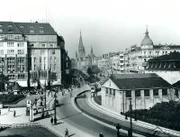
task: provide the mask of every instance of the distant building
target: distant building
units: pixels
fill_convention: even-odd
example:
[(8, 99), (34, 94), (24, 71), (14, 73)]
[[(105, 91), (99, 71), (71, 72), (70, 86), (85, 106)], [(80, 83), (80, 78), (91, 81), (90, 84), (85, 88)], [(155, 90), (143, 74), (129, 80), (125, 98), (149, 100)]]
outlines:
[(102, 72), (102, 73), (104, 76), (108, 76), (112, 74), (120, 74), (124, 72), (125, 70), (124, 65), (125, 67), (124, 57), (124, 53), (122, 52), (115, 52), (111, 53), (111, 52), (107, 54), (103, 54), (99, 60), (97, 62), (98, 67), (99, 67)]
[(122, 112), (126, 112), (129, 110), (130, 98), (132, 99), (132, 104), (133, 110), (138, 109), (148, 109), (157, 103), (163, 102), (165, 101), (176, 100), (180, 99), (180, 92), (179, 90), (176, 94), (175, 91), (169, 83), (157, 75), (157, 74), (152, 73), (150, 74), (119, 74), (111, 75), (102, 85), (101, 93), (102, 101), (102, 107), (104, 107), (108, 109), (119, 113)]
[(146, 29), (145, 36), (142, 41), (140, 46), (135, 45), (131, 46), (128, 50), (127, 48), (125, 52), (126, 63), (125, 67), (128, 72), (129, 72), (144, 73), (144, 67), (149, 59), (163, 55), (168, 54), (175, 51), (180, 52), (180, 45), (176, 45), (170, 44), (171, 45), (166, 44), (164, 45), (158, 44), (160, 45), (154, 45), (154, 44), (151, 38), (150, 38), (148, 29)]
[(57, 80), (61, 81), (63, 78), (62, 74), (64, 74), (65, 70), (65, 62), (63, 58), (66, 58), (67, 55), (65, 51), (65, 43), (63, 37), (59, 36), (51, 26), (49, 23), (42, 23), (34, 22), (36, 23), (13, 22), (0, 22), (0, 65), (1, 63), (3, 73), (6, 75), (12, 80), (18, 81), (21, 86), (27, 86), (28, 66), (31, 74), (31, 79), (37, 75), (37, 71), (40, 70), (40, 78), (45, 80), (47, 77), (47, 70), (50, 69), (52, 70), (50, 71), (56, 73)]
[(79, 41), (78, 50), (76, 53), (76, 56), (77, 68), (83, 70), (87, 70), (88, 66), (90, 66), (94, 65), (95, 55), (93, 51), (93, 49), (91, 46), (91, 50), (90, 54), (86, 55), (86, 53), (85, 48), (83, 44), (83, 41), (82, 36), (80, 31), (80, 37)]
[(147, 61), (147, 63), (145, 67), (145, 73), (155, 73), (167, 81), (171, 84), (173, 84), (178, 81), (180, 80), (180, 53), (178, 52), (173, 52), (171, 53), (157, 57), (154, 58)]

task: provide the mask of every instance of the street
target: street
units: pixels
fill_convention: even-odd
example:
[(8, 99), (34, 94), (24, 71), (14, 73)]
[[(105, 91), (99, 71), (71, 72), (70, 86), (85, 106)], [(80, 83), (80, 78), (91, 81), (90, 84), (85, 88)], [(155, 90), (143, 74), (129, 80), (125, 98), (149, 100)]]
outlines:
[[(115, 137), (117, 133), (116, 128), (115, 130), (115, 126), (114, 129), (113, 129), (100, 123), (95, 121), (79, 112), (72, 104), (69, 96), (63, 96), (65, 97), (60, 99), (62, 100), (59, 100), (60, 104), (64, 104), (60, 107), (57, 107), (57, 113), (58, 117), (61, 117), (62, 120), (81, 130), (82, 130), (87, 133), (92, 135), (98, 137), (100, 132), (102, 132), (105, 136), (110, 137)], [(59, 120), (61, 119), (57, 119)]]

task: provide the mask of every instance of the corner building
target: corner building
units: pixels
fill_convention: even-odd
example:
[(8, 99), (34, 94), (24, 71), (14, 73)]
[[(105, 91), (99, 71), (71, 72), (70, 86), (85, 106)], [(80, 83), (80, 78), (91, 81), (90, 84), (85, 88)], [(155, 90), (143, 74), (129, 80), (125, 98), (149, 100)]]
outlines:
[[(41, 71), (40, 79), (44, 79), (44, 81), (47, 77), (47, 70), (50, 69), (52, 70), (50, 71), (56, 73), (57, 78), (60, 82), (62, 78), (61, 75), (63, 71), (62, 65), (61, 54), (64, 48), (64, 44), (65, 44), (63, 37), (59, 36), (51, 26), (49, 23), (40, 23), (36, 22), (34, 23), (12, 22), (0, 22), (0, 34), (1, 38), (0, 45), (2, 45), (6, 47), (7, 48), (3, 51), (0, 50), (0, 52), (5, 53), (0, 55), (3, 62), (0, 64), (4, 63), (3, 73), (9, 76), (9, 78), (18, 81), (21, 86), (27, 86), (27, 81), (28, 64), (29, 66), (30, 71), (31, 75), (31, 79), (35, 73), (33, 72), (37, 72), (37, 69)], [(6, 37), (8, 38), (3, 38)]]

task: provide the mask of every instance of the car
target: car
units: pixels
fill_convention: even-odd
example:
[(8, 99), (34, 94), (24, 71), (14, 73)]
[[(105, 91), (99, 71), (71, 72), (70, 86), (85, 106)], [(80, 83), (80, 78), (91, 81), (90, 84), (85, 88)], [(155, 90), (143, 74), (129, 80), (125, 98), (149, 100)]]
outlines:
[(94, 96), (95, 92), (96, 88), (95, 90), (95, 86), (91, 86), (91, 97)]

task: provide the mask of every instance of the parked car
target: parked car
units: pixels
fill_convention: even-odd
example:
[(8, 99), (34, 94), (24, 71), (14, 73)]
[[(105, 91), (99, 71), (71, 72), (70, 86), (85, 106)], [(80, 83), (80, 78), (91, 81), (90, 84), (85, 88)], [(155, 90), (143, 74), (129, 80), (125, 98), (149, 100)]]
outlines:
[(91, 86), (91, 97), (93, 97), (96, 91), (96, 90), (95, 86)]

